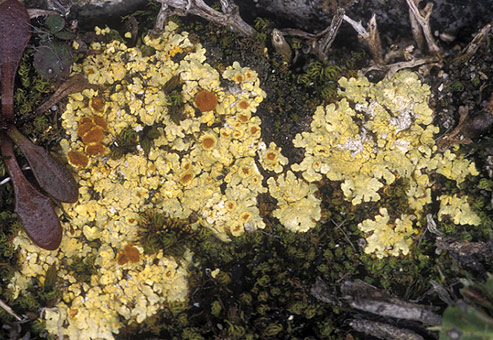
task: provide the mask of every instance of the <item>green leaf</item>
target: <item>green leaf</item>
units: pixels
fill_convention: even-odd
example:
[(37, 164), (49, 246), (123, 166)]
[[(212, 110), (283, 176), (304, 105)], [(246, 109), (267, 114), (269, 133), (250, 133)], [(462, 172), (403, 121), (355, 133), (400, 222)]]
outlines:
[(56, 81), (60, 79), (65, 79), (69, 77), (72, 61), (72, 57), (69, 46), (66, 42), (52, 40), (38, 47), (34, 56), (34, 66), (39, 73), (51, 81)]
[(53, 16), (48, 16), (45, 21), (45, 25), (51, 33), (55, 33), (60, 31), (64, 28), (65, 24), (65, 20), (60, 16), (56, 15), (51, 15)]
[(158, 138), (161, 134), (157, 128), (155, 127), (151, 127), (147, 133), (146, 136), (150, 139), (152, 140)]
[(60, 31), (62, 32), (58, 32), (54, 33), (54, 36), (59, 39), (64, 40), (72, 40), (75, 38), (75, 34), (71, 32), (65, 31)]
[(178, 87), (180, 83), (180, 75), (174, 75), (166, 82), (162, 89), (165, 93), (169, 93), (178, 88)]
[(144, 138), (140, 140), (140, 145), (144, 151), (144, 154), (147, 156), (149, 153), (153, 143), (153, 141), (147, 138)]
[(154, 143), (153, 142), (154, 139), (159, 137), (161, 135), (160, 134), (159, 130), (155, 127), (146, 126), (140, 133), (139, 136), (140, 141), (139, 143), (140, 145), (143, 149), (146, 156), (149, 154), (150, 150)]
[(493, 319), (485, 313), (477, 309), (466, 304), (462, 303), (452, 307), (448, 307), (443, 314), (440, 336), (439, 340), (488, 340), (493, 339)]

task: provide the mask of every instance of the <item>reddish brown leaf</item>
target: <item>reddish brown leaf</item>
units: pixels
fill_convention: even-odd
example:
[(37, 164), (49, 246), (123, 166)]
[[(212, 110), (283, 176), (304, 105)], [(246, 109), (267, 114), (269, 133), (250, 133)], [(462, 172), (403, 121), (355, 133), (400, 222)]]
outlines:
[(12, 126), (6, 131), (9, 136), (21, 150), (29, 163), (34, 174), (41, 188), (54, 198), (60, 201), (64, 202), (75, 203), (78, 199), (78, 185), (72, 175), (67, 168), (51, 155), (43, 148), (34, 144), (26, 137), (19, 132), (16, 128)]
[(40, 247), (49, 250), (54, 250), (58, 248), (60, 244), (62, 236), (62, 229), (57, 216), (51, 204), (50, 199), (39, 192), (33, 186), (24, 176), (15, 158), (12, 141), (2, 133), (0, 136), (3, 159), (11, 178), (14, 189), (15, 197), (15, 211), (18, 215), (27, 234), (32, 241)]
[(15, 75), (22, 55), (31, 35), (30, 28), (30, 22), (28, 14), (24, 6), (17, 0), (6, 0), (0, 4), (0, 65), (2, 104), (2, 113), (3, 117), (1, 125), (14, 122), (13, 97)]

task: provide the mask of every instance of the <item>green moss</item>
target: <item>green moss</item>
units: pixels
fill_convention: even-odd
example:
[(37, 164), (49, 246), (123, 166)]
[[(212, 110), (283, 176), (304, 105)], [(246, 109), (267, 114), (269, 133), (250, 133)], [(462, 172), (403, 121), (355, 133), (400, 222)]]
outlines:
[[(39, 279), (33, 279), (32, 282), (24, 292), (14, 299), (10, 289), (6, 289), (2, 297), (5, 303), (11, 307), (18, 315), (21, 314), (26, 319), (23, 322), (23, 331), (31, 334), (31, 339), (37, 339), (41, 334), (45, 333), (45, 328), (44, 323), (40, 318), (41, 309), (46, 307), (51, 308), (56, 304), (60, 297), (58, 286), (56, 279), (56, 265), (52, 265), (48, 270), (46, 274), (46, 278), (44, 284), (40, 284)], [(17, 329), (18, 323), (11, 315), (6, 313), (3, 308), (0, 308), (0, 319), (4, 322), (4, 326), (10, 325), (11, 329)], [(0, 328), (0, 338), (11, 338), (6, 333), (9, 328)], [(52, 339), (50, 336), (48, 339)]]
[[(0, 212), (0, 277), (7, 281), (13, 276), (19, 265), (17, 262), (17, 253), (11, 241), (12, 238), (20, 231), (22, 227), (15, 213), (10, 211), (12, 203), (10, 199), (12, 196), (10, 183), (0, 187), (0, 206), (4, 207), (5, 211)], [(8, 199), (4, 199), (4, 195), (7, 195)], [(0, 294), (1, 296), (2, 290), (0, 286)]]
[(460, 92), (464, 91), (465, 88), (463, 83), (457, 80), (458, 81), (449, 82), (451, 83), (446, 84), (446, 90), (450, 91), (451, 92)]
[(383, 193), (381, 201), (382, 206), (390, 207), (396, 216), (403, 214), (412, 214), (412, 210), (409, 209), (408, 196), (407, 198), (406, 192), (409, 188), (409, 180), (405, 178), (399, 178), (394, 182), (390, 185), (386, 185), (382, 190)]
[(479, 87), (481, 85), (481, 81), (479, 77), (477, 76), (471, 80), (472, 85), (475, 87)]
[(398, 295), (410, 298), (426, 292), (429, 280), (433, 279), (437, 280), (438, 274), (433, 266), (434, 260), (431, 255), (434, 253), (434, 244), (423, 240), (419, 247), (414, 246), (411, 250), (410, 255), (397, 258), (393, 257), (386, 258), (379, 260), (367, 255), (362, 255), (359, 259), (364, 263), (368, 276), (363, 280), (369, 284), (373, 284), (385, 289), (389, 289)]
[(195, 340), (202, 340), (204, 339), (200, 334), (198, 329), (190, 328), (186, 328), (188, 329), (184, 329), (181, 335), (182, 335), (182, 339)]
[(334, 327), (332, 325), (330, 321), (324, 321), (319, 323), (318, 322), (317, 327), (318, 331), (322, 337), (327, 338), (329, 338), (334, 331)]
[(263, 334), (263, 335), (267, 337), (272, 337), (276, 336), (281, 332), (283, 331), (283, 326), (277, 323), (271, 323), (264, 329)]
[[(47, 96), (47, 94), (53, 91), (53, 87), (49, 80), (38, 74), (35, 70), (32, 64), (32, 56), (33, 50), (26, 50), (19, 65), (18, 72), (20, 82), (17, 86), (14, 93), (14, 104), (16, 108), (16, 115), (22, 117), (28, 121), (36, 117), (34, 111), (41, 102), (42, 99)], [(44, 130), (41, 130), (36, 133), (42, 134)]]
[(337, 81), (344, 73), (342, 68), (333, 61), (319, 62), (321, 61), (313, 61), (309, 63), (305, 72), (297, 75), (295, 77), (298, 84), (302, 85), (311, 91), (315, 91), (317, 98), (322, 98), (328, 102), (335, 100), (338, 96), (337, 89), (338, 88)]
[(168, 105), (171, 106), (179, 106), (183, 104), (183, 99), (181, 95), (177, 94), (173, 94), (168, 97)]
[(150, 254), (155, 253), (162, 249), (166, 255), (170, 255), (178, 257), (182, 257), (185, 251), (200, 242), (205, 241), (204, 238), (208, 238), (210, 235), (201, 235), (199, 230), (196, 230), (191, 227), (191, 220), (172, 218), (164, 214), (150, 210), (142, 214), (139, 222), (140, 240), (146, 254)]
[(268, 19), (260, 17), (256, 17), (254, 20), (254, 29), (260, 32), (264, 32), (268, 30), (271, 25), (271, 23)]
[(138, 133), (132, 128), (129, 127), (124, 129), (115, 137), (115, 141), (110, 147), (111, 151), (110, 156), (113, 159), (118, 159), (122, 157), (128, 153), (136, 152)]
[[(33, 311), (37, 310), (40, 306), (40, 304), (36, 297), (31, 294), (22, 294), (19, 298), (15, 300), (15, 304), (24, 310)], [(33, 286), (29, 288), (33, 289)]]
[(221, 311), (221, 303), (220, 305), (219, 301), (214, 301), (211, 306), (211, 314), (216, 317), (218, 317)]
[(97, 269), (94, 264), (97, 257), (93, 256), (83, 257), (75, 256), (70, 259), (71, 263), (67, 265), (67, 270), (73, 273), (74, 276), (78, 281), (83, 282), (90, 283), (91, 279), (91, 276), (97, 274)]
[(479, 181), (479, 188), (483, 190), (492, 191), (493, 191), (493, 180), (485, 178), (481, 178)]
[[(33, 320), (31, 324), (31, 328), (35, 334), (38, 334), (45, 333), (45, 327), (46, 329), (45, 323), (46, 322), (40, 319), (35, 319), (37, 320)], [(53, 339), (51, 336), (47, 336), (47, 339)]]
[[(215, 324), (222, 324), (224, 337), (234, 339), (253, 338), (257, 332), (250, 332), (262, 324), (262, 335), (285, 338), (297, 333), (293, 329), (304, 323), (315, 324), (320, 316), (329, 311), (325, 306), (310, 296), (302, 293), (302, 287), (310, 285), (316, 274), (317, 253), (316, 249), (321, 246), (319, 235), (311, 233), (301, 234), (286, 232), (281, 226), (276, 226), (267, 233), (258, 232), (245, 234), (228, 243), (224, 243), (212, 238), (208, 231), (202, 231), (197, 235), (199, 241), (190, 245), (198, 264), (198, 268), (217, 268), (221, 270), (214, 278), (199, 270), (193, 273), (190, 280), (195, 292), (192, 299), (200, 306), (200, 310), (210, 310), (209, 321)], [(170, 310), (164, 314), (166, 332), (171, 336), (184, 336), (186, 330), (186, 336), (206, 336), (209, 328), (196, 325), (206, 325), (205, 315), (189, 310), (186, 318), (182, 312), (174, 313)], [(272, 310), (296, 312), (298, 316), (286, 326), (286, 317), (282, 314), (273, 314)], [(189, 322), (184, 326), (178, 321), (180, 315)], [(320, 227), (316, 230), (321, 233), (324, 228)], [(296, 247), (301, 247), (301, 251), (297, 251)]]

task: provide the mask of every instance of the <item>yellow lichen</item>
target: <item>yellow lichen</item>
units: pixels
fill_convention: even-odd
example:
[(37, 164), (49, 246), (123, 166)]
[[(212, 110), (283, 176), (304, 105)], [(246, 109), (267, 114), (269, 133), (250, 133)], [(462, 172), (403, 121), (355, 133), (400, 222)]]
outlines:
[[(224, 242), (244, 232), (264, 228), (265, 224), (257, 205), (257, 195), (268, 193), (279, 202), (272, 215), (291, 231), (308, 231), (321, 219), (321, 204), (314, 182), (325, 178), (340, 182), (346, 199), (356, 204), (380, 200), (382, 188), (404, 177), (409, 183), (405, 190), (411, 208), (419, 212), (431, 199), (429, 172), (434, 170), (458, 182), (476, 171), (473, 163), (451, 153), (437, 154), (433, 136), (438, 130), (432, 124), (432, 113), (427, 104), (429, 88), (421, 84), (414, 73), (407, 71), (398, 72), (393, 79), (372, 84), (364, 77), (340, 80), (342, 98), (338, 103), (316, 108), (310, 131), (295, 136), (294, 145), (305, 149), (305, 159), (287, 170), (288, 160), (273, 142), (267, 147), (261, 140), (261, 120), (254, 113), (266, 95), (256, 72), (235, 62), (221, 74), (206, 62), (205, 50), (200, 44), (191, 42), (186, 32), (176, 33), (176, 24), (170, 23), (160, 38), (143, 37), (143, 43), (155, 51), (153, 55), (143, 54), (138, 47), (130, 48), (120, 41), (91, 43), (90, 49), (100, 51), (73, 65), (73, 72), (82, 73), (100, 90), (88, 89), (72, 95), (61, 118), (67, 137), (60, 142), (63, 152), (73, 166), (80, 186), (80, 196), (77, 205), (64, 204), (64, 235), (60, 248), (54, 252), (39, 250), (22, 233), (12, 241), (19, 252), (20, 270), (9, 285), (17, 296), (29, 286), (29, 279), (43, 277), (51, 264), (57, 264), (58, 278), (64, 282), (61, 301), (43, 315), (48, 331), (54, 334), (60, 331), (70, 339), (112, 339), (119, 328), (132, 321), (139, 323), (158, 312), (166, 303), (186, 300), (188, 291), (186, 278), (192, 255), (188, 250), (181, 260), (164, 256), (161, 251), (156, 254), (145, 254), (138, 235), (139, 216), (150, 209), (174, 218), (196, 218), (198, 223), (211, 230)], [(363, 221), (359, 226), (367, 235), (368, 245), (364, 251), (381, 257), (408, 253), (414, 231), (412, 214), (402, 215), (391, 223), (387, 210), (382, 208), (374, 220)], [(129, 131), (138, 135), (152, 126), (159, 134), (145, 153), (139, 143), (114, 159), (106, 156), (105, 147), (118, 147), (119, 138)], [(182, 101), (180, 119), (172, 119), (168, 94), (163, 88), (170, 79), (179, 75)], [(76, 259), (93, 257), (97, 274), (90, 276), (90, 282), (79, 282), (75, 273), (68, 268)], [(276, 174), (266, 179), (269, 188), (263, 187), (264, 175), (270, 171)], [(96, 29), (102, 35), (109, 33), (109, 29)], [(462, 203), (459, 208), (468, 216), (467, 210)], [(175, 54), (180, 54), (179, 63), (173, 60)], [(259, 172), (257, 163), (267, 170)]]
[[(356, 205), (366, 202), (381, 200), (383, 187), (394, 184), (397, 179), (404, 179), (410, 215), (421, 216), (425, 206), (432, 202), (430, 173), (434, 171), (460, 183), (469, 175), (478, 175), (474, 163), (447, 150), (444, 154), (438, 153), (433, 136), (439, 129), (432, 124), (433, 112), (428, 106), (429, 86), (421, 84), (416, 74), (410, 71), (399, 71), (392, 79), (385, 79), (375, 84), (371, 83), (364, 77), (339, 80), (341, 100), (336, 103), (316, 108), (311, 125), (311, 130), (297, 135), (293, 141), (294, 145), (305, 149), (305, 157), (302, 162), (291, 166), (292, 171), (300, 172), (304, 179), (310, 182), (320, 181), (324, 177), (334, 181), (340, 181), (345, 199)], [(373, 246), (367, 249), (377, 252), (379, 257), (385, 256), (381, 246)], [(377, 242), (376, 235), (383, 238), (384, 234), (373, 234), (372, 243)], [(388, 252), (393, 255), (399, 253), (395, 252)], [(366, 227), (371, 222), (365, 222)]]
[(409, 247), (412, 243), (412, 237), (415, 233), (413, 226), (413, 217), (408, 215), (402, 215), (393, 222), (389, 223), (390, 218), (386, 208), (380, 208), (380, 215), (375, 216), (375, 220), (364, 220), (362, 223), (358, 224), (358, 228), (369, 235), (366, 238), (367, 244), (364, 251), (368, 254), (373, 254), (378, 258), (382, 258), (390, 255), (392, 256), (407, 255), (409, 252)]
[(458, 156), (450, 151), (451, 150), (446, 150), (443, 155), (437, 156), (437, 172), (441, 174), (450, 179), (455, 180), (458, 184), (464, 181), (465, 177), (468, 175), (478, 175), (478, 171), (476, 169), (475, 164), (465, 159), (461, 156)]
[(288, 159), (281, 154), (282, 149), (273, 142), (270, 142), (268, 149), (263, 142), (259, 146), (259, 150), (258, 152), (260, 163), (264, 169), (272, 171), (279, 173), (283, 171), (283, 167), (288, 164)]
[[(433, 155), (437, 150), (432, 136), (439, 130), (432, 125), (432, 111), (427, 105), (429, 87), (420, 83), (416, 74), (409, 71), (400, 71), (391, 79), (385, 79), (376, 84), (372, 84), (364, 77), (349, 80), (342, 78), (339, 82), (343, 89), (339, 93), (345, 97), (335, 104), (317, 108), (311, 124), (311, 131), (298, 134), (294, 141), (294, 146), (306, 148), (305, 159), (300, 163), (292, 166), (293, 170), (302, 172), (303, 177), (311, 182), (320, 180), (322, 174), (331, 180), (343, 181), (342, 188), (346, 198), (356, 204), (363, 202), (376, 201), (380, 198), (379, 191), (383, 186), (391, 184), (399, 177), (409, 179), (411, 188), (416, 188), (408, 192), (410, 202), (424, 199), (429, 185), (428, 177), (422, 169), (435, 170), (460, 183), (467, 174), (477, 175), (473, 163), (455, 156), (448, 151), (443, 155)], [(350, 101), (356, 103), (353, 107), (349, 105)]]
[[(68, 138), (61, 141), (62, 150), (73, 165), (80, 187), (80, 196), (77, 204), (63, 206), (69, 221), (64, 224), (64, 235), (60, 248), (52, 254), (38, 249), (21, 233), (13, 242), (19, 250), (22, 278), (44, 277), (49, 263), (57, 263), (58, 277), (65, 282), (61, 300), (54, 309), (44, 315), (48, 331), (57, 335), (61, 324), (61, 332), (72, 339), (113, 339), (113, 335), (130, 320), (140, 322), (156, 313), (165, 303), (185, 300), (188, 292), (186, 278), (191, 255), (188, 251), (182, 259), (167, 258), (160, 253), (150, 255), (143, 253), (138, 234), (139, 216), (150, 208), (174, 218), (198, 217), (200, 223), (214, 231), (220, 239), (227, 241), (247, 230), (251, 231), (265, 226), (257, 206), (257, 194), (267, 191), (262, 186), (262, 176), (256, 167), (254, 158), (260, 141), (260, 119), (253, 116), (255, 109), (265, 96), (255, 72), (246, 67), (238, 67), (242, 74), (241, 92), (230, 92), (220, 86), (221, 82), (232, 80), (226, 71), (223, 76), (205, 62), (205, 49), (189, 41), (187, 32), (175, 33), (176, 25), (170, 23), (162, 36), (155, 40), (145, 37), (143, 42), (156, 50), (154, 55), (144, 56), (138, 48), (129, 48), (121, 42), (95, 43), (90, 48), (101, 51), (72, 66), (75, 72), (82, 72), (99, 90), (90, 89), (71, 95), (61, 121)], [(139, 145), (115, 159), (105, 157), (104, 147), (119, 147), (117, 138), (130, 129), (137, 133), (156, 123), (160, 134), (153, 142), (147, 155)], [(183, 119), (174, 122), (168, 113), (168, 94), (161, 89), (173, 75), (179, 75), (182, 87)], [(78, 282), (75, 275), (67, 266), (73, 263), (75, 256), (82, 258), (94, 257), (97, 274), (92, 276), (90, 282)], [(17, 278), (13, 283), (19, 293), (28, 287)], [(236, 104), (243, 99), (249, 103), (249, 108), (239, 112)], [(179, 52), (185, 55), (175, 63), (170, 57)], [(204, 112), (196, 118), (196, 106)], [(98, 34), (106, 34), (108, 30), (103, 28)], [(96, 246), (88, 243), (97, 240)]]
[(277, 180), (272, 177), (267, 180), (270, 195), (278, 200), (278, 207), (272, 214), (287, 228), (293, 231), (306, 231), (314, 227), (316, 223), (320, 218), (321, 214), (321, 210), (320, 206), (321, 200), (315, 197), (315, 193), (317, 189), (315, 185), (310, 183), (306, 183), (303, 179), (297, 179), (293, 172), (288, 171), (286, 175), (280, 175)]
[(457, 224), (466, 225), (472, 225), (476, 226), (480, 224), (481, 220), (479, 216), (474, 212), (467, 201), (467, 197), (458, 197), (456, 193), (452, 196), (448, 195), (442, 195), (438, 198), (440, 202), (440, 208), (438, 214), (438, 220), (441, 221), (447, 216), (451, 219), (453, 223)]

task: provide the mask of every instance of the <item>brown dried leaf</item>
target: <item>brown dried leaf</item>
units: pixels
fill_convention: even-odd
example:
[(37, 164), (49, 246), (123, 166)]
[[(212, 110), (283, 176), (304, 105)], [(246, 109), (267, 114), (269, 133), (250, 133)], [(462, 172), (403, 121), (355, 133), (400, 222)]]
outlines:
[(91, 88), (97, 90), (100, 88), (95, 85), (90, 84), (87, 79), (83, 74), (76, 74), (67, 79), (66, 81), (61, 84), (48, 100), (37, 108), (36, 113), (40, 114), (46, 111), (51, 107), (56, 104), (65, 97), (70, 94), (81, 92), (85, 89)]

